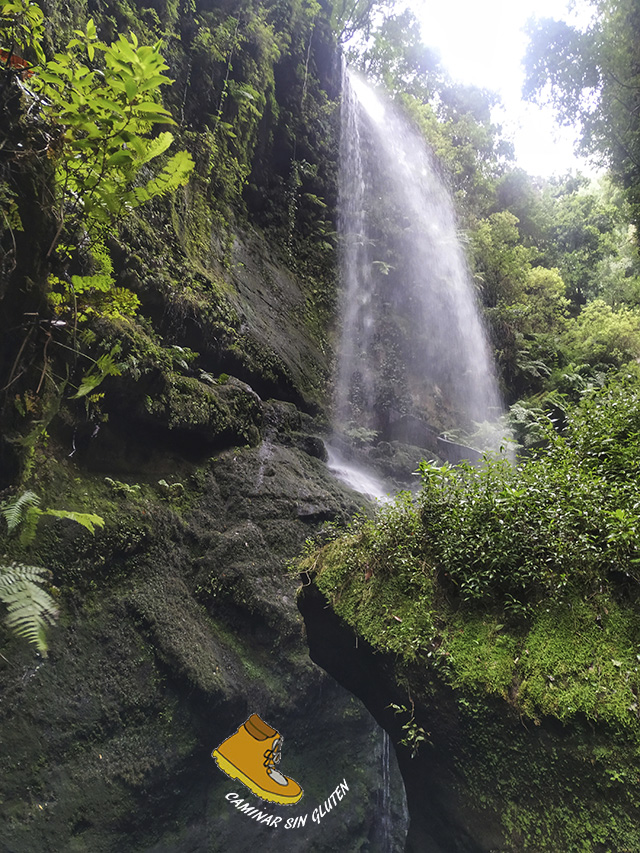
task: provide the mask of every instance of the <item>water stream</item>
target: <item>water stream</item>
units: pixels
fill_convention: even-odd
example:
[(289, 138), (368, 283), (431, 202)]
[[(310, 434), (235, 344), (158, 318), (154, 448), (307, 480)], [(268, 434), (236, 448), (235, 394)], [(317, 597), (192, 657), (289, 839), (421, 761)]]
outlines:
[(350, 459), (348, 460), (337, 450), (328, 444), (327, 449), (328, 455), (327, 466), (337, 479), (369, 498), (384, 502), (389, 502), (391, 489), (384, 482), (365, 466)]
[(380, 816), (382, 833), (382, 850), (386, 853), (392, 853), (392, 837), (391, 790), (390, 747), (390, 739), (387, 731), (382, 729), (382, 783)]
[[(339, 209), (342, 290), (341, 303), (341, 335), (338, 348), (333, 414), (334, 434), (327, 465), (334, 475), (369, 498), (388, 501), (391, 490), (353, 449), (368, 446), (389, 459), (395, 443), (413, 444), (419, 455), (425, 448), (458, 462), (469, 449), (454, 442), (443, 442), (437, 432), (455, 427), (469, 430), (497, 419), (502, 410), (488, 345), (458, 232), (451, 196), (425, 143), (404, 117), (360, 77), (345, 70), (343, 85)], [(389, 735), (382, 731), (380, 807), (375, 839), (384, 853), (395, 849)]]

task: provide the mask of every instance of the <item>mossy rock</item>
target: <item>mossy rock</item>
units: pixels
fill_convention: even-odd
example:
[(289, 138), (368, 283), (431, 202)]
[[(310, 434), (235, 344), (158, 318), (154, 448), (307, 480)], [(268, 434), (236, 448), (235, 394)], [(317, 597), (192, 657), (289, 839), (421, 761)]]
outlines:
[(249, 387), (237, 381), (211, 387), (194, 378), (173, 374), (162, 378), (151, 394), (147, 395), (143, 406), (138, 408), (138, 414), (141, 419), (150, 421), (169, 430), (176, 430), (194, 434), (212, 443), (219, 443), (223, 439), (231, 439), (251, 445), (259, 441), (262, 416), (259, 398)]

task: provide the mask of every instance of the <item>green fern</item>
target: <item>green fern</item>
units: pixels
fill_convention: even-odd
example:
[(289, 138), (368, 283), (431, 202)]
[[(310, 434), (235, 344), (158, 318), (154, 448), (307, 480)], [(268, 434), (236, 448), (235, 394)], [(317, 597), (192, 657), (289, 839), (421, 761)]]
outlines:
[(95, 534), (95, 526), (104, 527), (104, 521), (102, 517), (98, 515), (90, 513), (83, 513), (71, 511), (48, 509), (42, 513), (42, 514), (71, 520), (83, 526), (92, 534)]
[(26, 491), (17, 498), (4, 504), (0, 508), (0, 512), (7, 522), (8, 532), (13, 532), (20, 524), (23, 520), (29, 507), (35, 507), (40, 503), (40, 499), (33, 491)]
[[(45, 657), (47, 652), (46, 633), (47, 624), (53, 622), (59, 613), (54, 601), (41, 587), (48, 572), (45, 568), (13, 562), (8, 565), (0, 565), (0, 600), (7, 608), (6, 625), (16, 633), (35, 645)], [(27, 490), (17, 498), (0, 506), (0, 513), (5, 519), (9, 534), (21, 526), (19, 541), (22, 546), (27, 547), (33, 542), (39, 520), (43, 515), (71, 520), (81, 525), (94, 535), (96, 526), (104, 527), (104, 520), (96, 514), (54, 509), (39, 509), (40, 498), (34, 493)]]
[(45, 513), (36, 506), (31, 506), (24, 515), (20, 523), (21, 525), (19, 541), (22, 546), (27, 547), (32, 543), (35, 538), (36, 530), (39, 519)]
[(127, 195), (127, 199), (134, 202), (135, 207), (143, 204), (157, 196), (161, 196), (173, 191), (186, 183), (193, 168), (193, 161), (190, 154), (184, 150), (172, 156), (161, 171), (143, 187), (136, 187)]
[(15, 633), (33, 643), (45, 657), (47, 653), (46, 626), (57, 618), (58, 611), (54, 601), (40, 586), (44, 583), (47, 570), (41, 567), (29, 566), (19, 563), (13, 562), (7, 566), (0, 566), (0, 600), (6, 605), (8, 612), (5, 622)]

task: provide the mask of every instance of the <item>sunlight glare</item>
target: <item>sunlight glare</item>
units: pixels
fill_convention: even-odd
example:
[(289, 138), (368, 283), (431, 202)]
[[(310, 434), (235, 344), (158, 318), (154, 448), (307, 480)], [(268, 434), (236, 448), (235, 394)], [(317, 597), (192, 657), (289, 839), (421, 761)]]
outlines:
[(500, 0), (460, 0), (447, 4), (437, 0), (410, 0), (410, 6), (421, 24), (424, 43), (439, 53), (443, 64), (455, 81), (496, 91), (502, 99), (502, 106), (495, 110), (491, 118), (503, 126), (506, 136), (512, 139), (518, 164), (531, 173), (541, 175), (559, 174), (575, 168), (590, 174), (592, 167), (574, 154), (573, 144), (576, 134), (574, 129), (560, 128), (555, 122), (552, 109), (522, 102), (521, 90), (524, 80), (523, 61), (528, 41), (524, 28), (530, 19), (549, 17), (563, 20), (582, 29), (587, 28), (593, 17), (593, 6), (586, 0), (569, 10), (569, 3), (556, 0)]
[(369, 86), (365, 85), (357, 73), (350, 71), (348, 73), (353, 88), (360, 102), (368, 114), (376, 123), (381, 124), (385, 118), (385, 108), (383, 103)]

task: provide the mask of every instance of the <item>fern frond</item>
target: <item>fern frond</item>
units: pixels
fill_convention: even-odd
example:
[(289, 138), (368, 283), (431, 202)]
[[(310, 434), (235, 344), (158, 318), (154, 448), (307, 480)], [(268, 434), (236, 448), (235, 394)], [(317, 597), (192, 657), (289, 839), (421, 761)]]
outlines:
[(23, 520), (23, 525), (20, 534), (20, 544), (26, 547), (32, 543), (34, 539), (39, 518), (44, 513), (36, 506), (31, 506), (27, 511)]
[(164, 153), (171, 145), (174, 140), (174, 136), (169, 132), (163, 132), (149, 142), (147, 143), (145, 152), (141, 161), (141, 164), (146, 163)]
[(27, 510), (31, 506), (37, 506), (41, 500), (33, 491), (26, 491), (17, 498), (1, 506), (0, 510), (7, 523), (8, 531), (11, 532), (20, 524)]
[(139, 204), (144, 203), (154, 197), (168, 193), (187, 183), (194, 166), (194, 162), (190, 154), (184, 150), (172, 156), (161, 171), (143, 187), (133, 188), (133, 195)]
[(42, 514), (71, 520), (85, 527), (90, 533), (95, 534), (95, 526), (104, 527), (104, 519), (100, 516), (95, 514), (61, 510), (47, 509)]
[(6, 566), (0, 566), (0, 599), (6, 606), (8, 611), (6, 623), (16, 634), (35, 644), (41, 653), (46, 656), (47, 649), (46, 634), (46, 627), (56, 619), (58, 610), (53, 599), (41, 586), (47, 573), (46, 569), (13, 562)]

